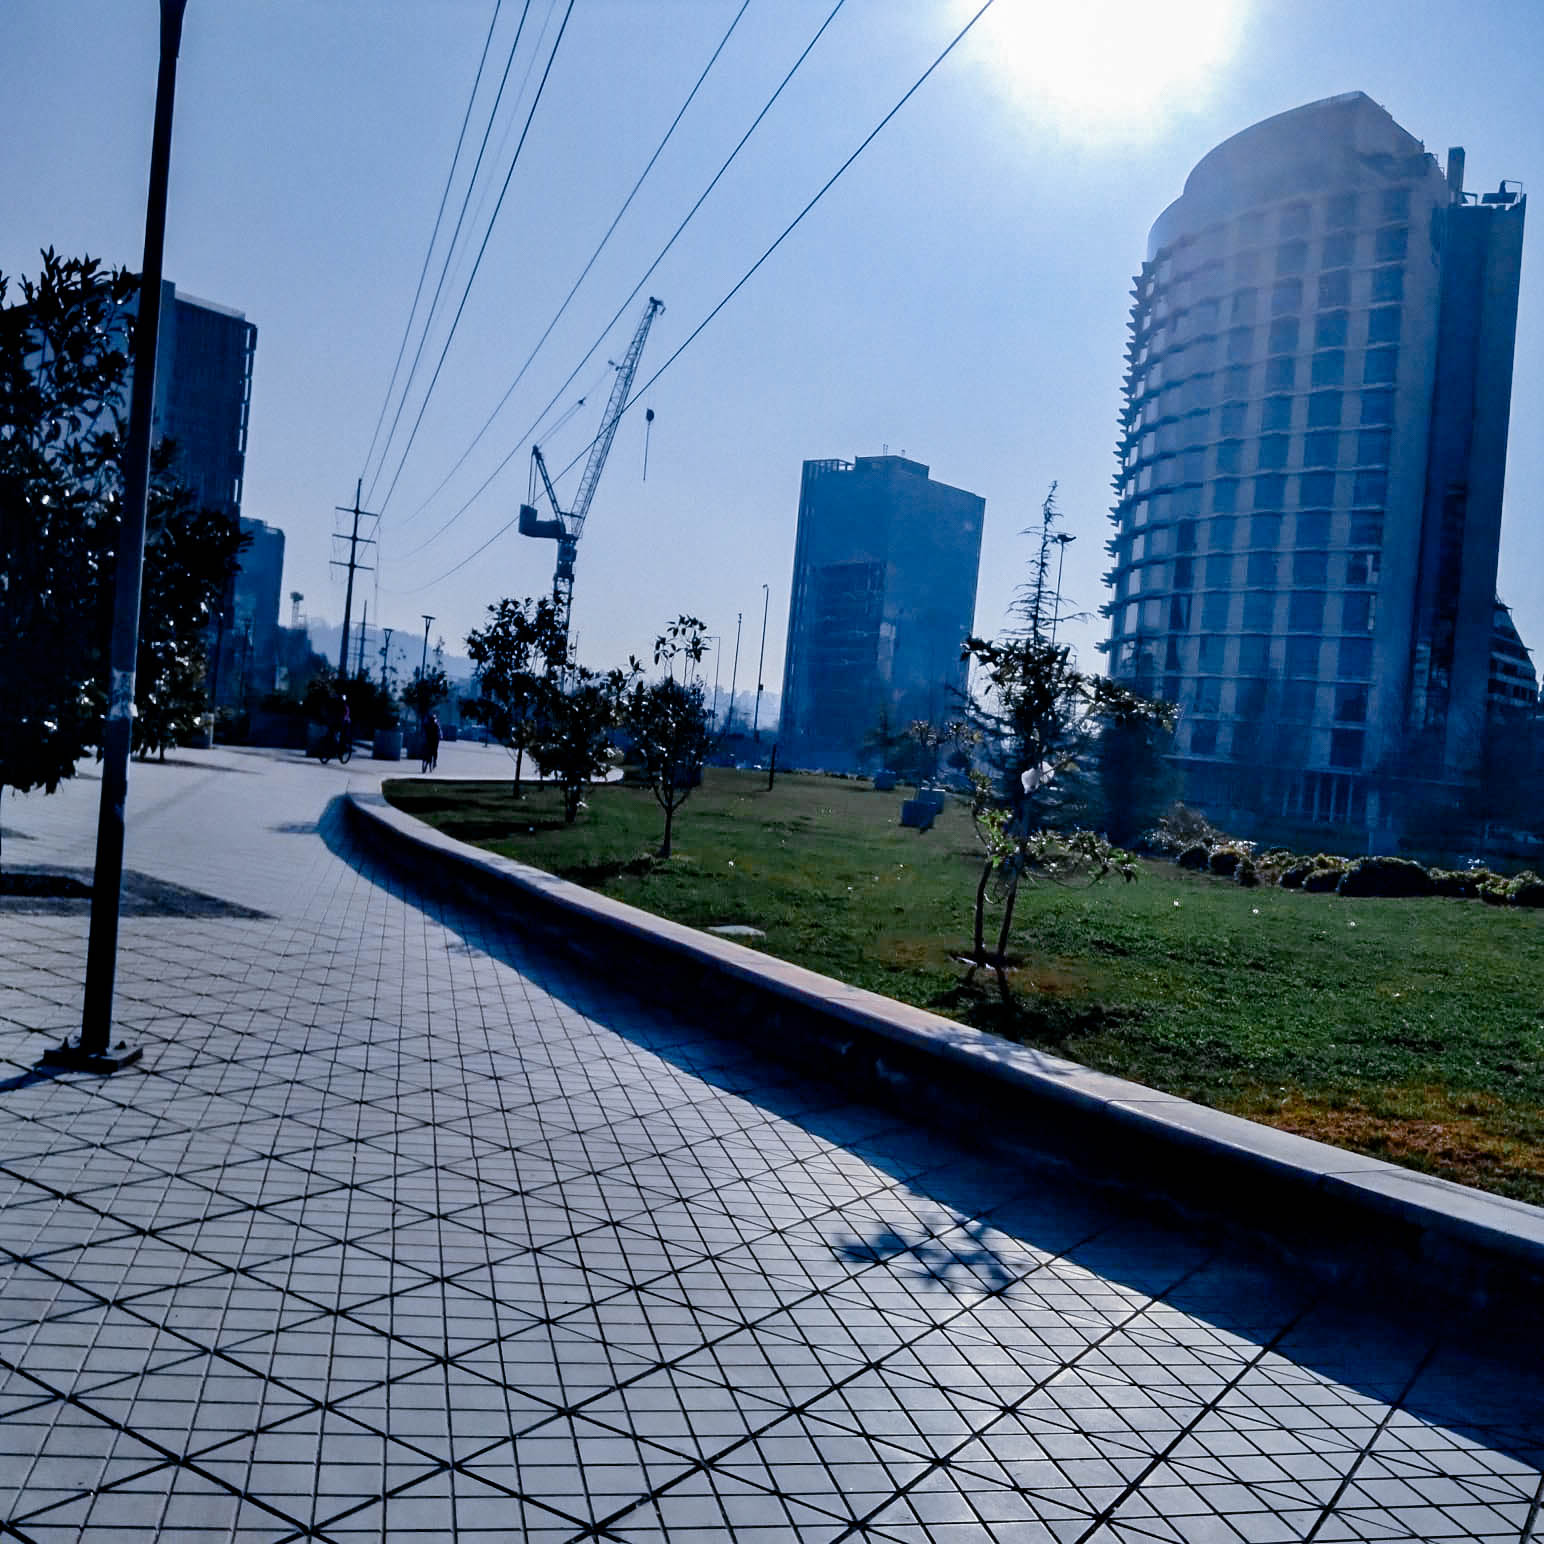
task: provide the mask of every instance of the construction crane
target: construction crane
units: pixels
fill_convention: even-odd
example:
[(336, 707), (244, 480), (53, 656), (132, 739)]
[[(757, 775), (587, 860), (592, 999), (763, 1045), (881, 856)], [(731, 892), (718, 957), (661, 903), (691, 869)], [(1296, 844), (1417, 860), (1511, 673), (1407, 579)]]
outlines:
[[(523, 536), (556, 540), (558, 549), (552, 590), (566, 630), (570, 616), (577, 543), (625, 406), (647, 336), (655, 317), (665, 309), (661, 300), (651, 297), (630, 345), (616, 371), (616, 375), (601, 426), (592, 444), (577, 494), (569, 511), (562, 510), (539, 445), (532, 444), (532, 466), (528, 500), (519, 510), (519, 531)], [(542, 517), (534, 505), (535, 489), (539, 477), (552, 512), (549, 517)]]

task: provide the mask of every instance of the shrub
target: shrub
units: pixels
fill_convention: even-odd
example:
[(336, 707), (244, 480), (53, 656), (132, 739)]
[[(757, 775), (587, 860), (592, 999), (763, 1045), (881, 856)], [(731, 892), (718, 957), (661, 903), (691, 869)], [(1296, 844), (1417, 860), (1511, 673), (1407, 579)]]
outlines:
[(1440, 897), (1470, 899), (1478, 898), (1481, 880), (1479, 874), (1458, 870), (1432, 869), (1430, 873), (1435, 894)]
[(1327, 867), (1316, 867), (1311, 869), (1302, 880), (1301, 886), (1304, 891), (1315, 893), (1329, 893), (1337, 889), (1344, 871), (1341, 866)]
[(1278, 884), (1285, 888), (1301, 888), (1309, 874), (1315, 870), (1315, 862), (1311, 859), (1299, 858), (1292, 861), (1280, 874)]
[(1223, 877), (1231, 877), (1237, 869), (1244, 855), (1235, 848), (1223, 847), (1216, 849), (1211, 853), (1208, 866), (1211, 873)]
[(1211, 854), (1209, 848), (1202, 844), (1195, 844), (1183, 850), (1177, 860), (1180, 867), (1191, 870), (1201, 871), (1207, 868)]
[(1168, 855), (1182, 855), (1188, 850), (1198, 846), (1208, 849), (1227, 842), (1227, 836), (1212, 825), (1203, 815), (1177, 801), (1168, 809), (1155, 826), (1141, 838), (1140, 845), (1153, 852)]
[(1254, 861), (1246, 857), (1239, 863), (1235, 872), (1235, 877), (1238, 884), (1247, 888), (1259, 887), (1261, 881), (1259, 873)]
[(1526, 870), (1513, 881), (1512, 903), (1520, 907), (1535, 909), (1544, 907), (1544, 880), (1531, 870)]
[(1486, 904), (1503, 906), (1513, 903), (1517, 882), (1493, 875), (1479, 882), (1479, 896)]
[(1430, 896), (1436, 891), (1431, 874), (1425, 868), (1411, 860), (1389, 856), (1359, 858), (1347, 867), (1338, 884), (1337, 891), (1341, 896), (1386, 897)]

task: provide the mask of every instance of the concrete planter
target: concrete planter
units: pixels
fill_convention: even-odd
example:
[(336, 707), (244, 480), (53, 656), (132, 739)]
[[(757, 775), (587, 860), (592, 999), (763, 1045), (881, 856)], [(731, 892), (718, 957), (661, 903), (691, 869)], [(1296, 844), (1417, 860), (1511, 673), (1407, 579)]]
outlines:
[(373, 738), (372, 757), (377, 760), (398, 761), (402, 759), (403, 749), (403, 731), (399, 728), (375, 730)]
[(884, 769), (875, 773), (872, 780), (873, 786), (876, 791), (888, 792), (893, 791), (897, 784), (898, 778), (894, 771)]

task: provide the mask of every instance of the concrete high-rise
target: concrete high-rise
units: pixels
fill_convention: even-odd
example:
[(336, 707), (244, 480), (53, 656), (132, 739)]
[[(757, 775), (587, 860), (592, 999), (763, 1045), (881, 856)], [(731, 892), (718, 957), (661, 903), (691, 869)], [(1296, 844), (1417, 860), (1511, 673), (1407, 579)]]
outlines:
[(1154, 226), (1134, 292), (1112, 538), (1110, 672), (1182, 706), (1177, 744), (1191, 799), (1223, 817), (1383, 826), (1414, 782), (1461, 787), (1485, 721), (1525, 201), (1506, 185), (1478, 199), (1464, 190), (1464, 151), (1450, 150), (1446, 170), (1384, 110), (1360, 92), (1309, 104), (1250, 127), (1207, 154)]
[(841, 771), (858, 765), (865, 737), (885, 714), (897, 730), (918, 719), (939, 721), (951, 713), (967, 680), (960, 645), (972, 631), (985, 503), (981, 497), (931, 479), (928, 466), (898, 456), (858, 457), (855, 461), (807, 460), (803, 468), (783, 682), (781, 737), (785, 761)]

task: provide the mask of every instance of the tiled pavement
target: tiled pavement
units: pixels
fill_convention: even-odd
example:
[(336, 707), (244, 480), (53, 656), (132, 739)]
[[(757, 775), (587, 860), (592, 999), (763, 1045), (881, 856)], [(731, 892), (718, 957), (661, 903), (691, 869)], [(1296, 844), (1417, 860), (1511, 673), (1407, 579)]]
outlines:
[[(496, 920), (408, 891), (349, 848), (332, 805), (344, 775), (275, 755), (225, 752), (133, 774), (129, 866), (232, 904), (153, 908), (124, 922), (119, 1022), (149, 1047), (143, 1067), (108, 1080), (31, 1074), (43, 1038), (74, 1025), (86, 928), (81, 914), (0, 913), (0, 1536), (37, 1541), (450, 1539), (1188, 1541), (1528, 1539), (1538, 1523), (1544, 1444), (1544, 1383), (1533, 1355), (1320, 1294), (1234, 1244), (1163, 1227), (1047, 1177), (1009, 1171), (640, 1004), (620, 987), (535, 953)], [(7, 862), (89, 864), (92, 784), (1, 806)], [(491, 754), (447, 746), (447, 770), (499, 768)]]

